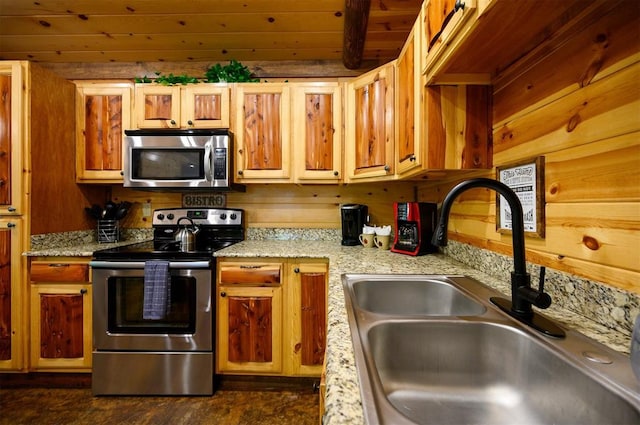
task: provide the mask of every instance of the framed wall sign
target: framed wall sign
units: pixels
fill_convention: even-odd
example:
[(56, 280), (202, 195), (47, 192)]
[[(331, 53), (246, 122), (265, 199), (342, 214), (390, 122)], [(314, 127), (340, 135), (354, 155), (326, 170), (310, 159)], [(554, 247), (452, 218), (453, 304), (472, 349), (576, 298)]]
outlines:
[[(545, 191), (544, 182), (544, 157), (541, 156), (531, 160), (505, 166), (496, 167), (497, 179), (512, 189), (517, 195), (523, 207), (525, 235), (541, 238), (545, 237), (544, 214), (544, 195)], [(512, 229), (512, 220), (510, 207), (504, 198), (498, 194), (496, 201), (497, 218), (496, 224), (499, 233), (510, 233)]]

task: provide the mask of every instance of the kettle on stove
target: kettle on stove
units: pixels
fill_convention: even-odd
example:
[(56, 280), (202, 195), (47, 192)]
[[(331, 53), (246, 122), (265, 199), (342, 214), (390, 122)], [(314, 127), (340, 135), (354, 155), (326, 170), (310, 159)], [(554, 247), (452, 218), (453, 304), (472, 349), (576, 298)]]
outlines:
[(200, 229), (196, 226), (191, 218), (187, 217), (182, 217), (178, 219), (176, 224), (179, 225), (182, 220), (188, 220), (191, 225), (190, 227), (186, 225), (175, 232), (174, 239), (175, 242), (179, 243), (179, 250), (183, 252), (190, 252), (195, 251), (196, 243), (196, 235)]

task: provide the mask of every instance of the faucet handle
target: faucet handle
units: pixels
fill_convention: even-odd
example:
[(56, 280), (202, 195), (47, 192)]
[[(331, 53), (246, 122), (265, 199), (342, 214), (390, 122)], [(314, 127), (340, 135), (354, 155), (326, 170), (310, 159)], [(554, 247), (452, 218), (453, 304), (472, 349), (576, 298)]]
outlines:
[(540, 267), (539, 280), (538, 290), (540, 293), (544, 293), (544, 284), (546, 271), (546, 267), (542, 266)]

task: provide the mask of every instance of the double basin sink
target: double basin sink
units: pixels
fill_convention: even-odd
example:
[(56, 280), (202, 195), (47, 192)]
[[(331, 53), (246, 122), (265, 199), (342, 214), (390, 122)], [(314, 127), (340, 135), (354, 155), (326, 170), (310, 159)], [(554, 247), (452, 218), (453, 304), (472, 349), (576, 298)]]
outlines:
[(500, 294), (477, 281), (464, 276), (347, 274), (342, 277), (365, 419), (368, 424), (585, 424), (640, 424), (640, 384), (632, 373), (629, 358), (570, 329), (562, 339), (545, 336), (525, 326), (493, 306), (488, 298)]

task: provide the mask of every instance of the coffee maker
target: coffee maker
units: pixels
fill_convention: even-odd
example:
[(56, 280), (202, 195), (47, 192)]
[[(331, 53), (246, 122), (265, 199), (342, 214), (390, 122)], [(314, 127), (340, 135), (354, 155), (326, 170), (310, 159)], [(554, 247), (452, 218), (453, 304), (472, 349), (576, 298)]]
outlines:
[(368, 223), (368, 208), (366, 205), (356, 204), (343, 204), (341, 207), (342, 235), (342, 245), (351, 246), (360, 245), (359, 236), (362, 232), (363, 226)]
[(413, 202), (394, 202), (395, 228), (395, 234), (394, 241), (391, 247), (392, 252), (400, 253), (415, 256), (438, 251), (436, 247), (431, 243), (431, 239), (434, 233), (437, 222), (437, 204), (433, 203)]

